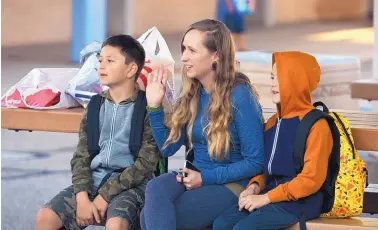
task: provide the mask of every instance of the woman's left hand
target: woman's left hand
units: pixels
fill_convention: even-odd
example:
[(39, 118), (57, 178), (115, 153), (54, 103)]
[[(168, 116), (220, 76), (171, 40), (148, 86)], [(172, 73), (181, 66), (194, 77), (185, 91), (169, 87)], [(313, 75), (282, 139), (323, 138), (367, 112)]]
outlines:
[(267, 194), (263, 194), (265, 195), (249, 195), (239, 200), (239, 211), (243, 210), (244, 209), (249, 210), (247, 211), (251, 212), (256, 209), (260, 208), (267, 205), (271, 202)]
[(180, 176), (177, 176), (176, 178), (177, 182), (183, 182), (184, 186), (189, 190), (193, 189), (198, 188), (202, 185), (202, 178), (200, 173), (196, 171), (188, 169), (189, 168), (185, 168), (179, 171), (187, 174), (187, 176), (182, 180)]

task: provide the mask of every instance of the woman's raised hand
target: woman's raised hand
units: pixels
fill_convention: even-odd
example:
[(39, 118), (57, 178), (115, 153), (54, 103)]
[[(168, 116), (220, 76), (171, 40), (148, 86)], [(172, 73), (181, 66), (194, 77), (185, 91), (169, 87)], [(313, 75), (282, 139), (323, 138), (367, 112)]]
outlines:
[(156, 108), (161, 106), (164, 96), (166, 92), (166, 85), (168, 78), (168, 72), (166, 68), (165, 69), (163, 65), (158, 68), (158, 69), (156, 74), (149, 74), (148, 79), (148, 83), (146, 89), (146, 97), (148, 106), (151, 107)]

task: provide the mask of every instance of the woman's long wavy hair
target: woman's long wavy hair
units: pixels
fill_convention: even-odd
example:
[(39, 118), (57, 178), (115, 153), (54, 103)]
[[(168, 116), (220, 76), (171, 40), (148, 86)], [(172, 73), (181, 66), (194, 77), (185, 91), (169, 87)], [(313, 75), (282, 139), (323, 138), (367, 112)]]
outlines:
[[(237, 84), (245, 84), (249, 85), (253, 94), (258, 98), (257, 92), (246, 75), (236, 72), (235, 48), (229, 29), (222, 23), (215, 20), (206, 19), (192, 24), (183, 36), (183, 41), (186, 34), (193, 29), (205, 32), (204, 46), (211, 52), (217, 52), (218, 60), (215, 72), (215, 81), (212, 87), (211, 94), (208, 106), (209, 118), (209, 124), (202, 130), (206, 133), (210, 158), (224, 159), (229, 151), (231, 138), (228, 129), (230, 123), (232, 119), (232, 108), (230, 96), (232, 88)], [(181, 137), (181, 128), (186, 127), (187, 136), (190, 147), (192, 147), (192, 134), (193, 124), (196, 117), (198, 101), (200, 96), (201, 86), (200, 82), (187, 76), (185, 68), (182, 68), (182, 90), (175, 105), (175, 108), (170, 121), (166, 121), (171, 129), (165, 145), (176, 142)]]

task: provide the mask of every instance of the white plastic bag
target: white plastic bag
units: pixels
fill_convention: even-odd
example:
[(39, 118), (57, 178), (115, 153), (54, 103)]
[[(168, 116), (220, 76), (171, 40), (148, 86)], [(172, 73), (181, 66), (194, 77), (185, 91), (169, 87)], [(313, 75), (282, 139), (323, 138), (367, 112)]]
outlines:
[[(167, 111), (171, 109), (171, 103), (173, 99), (174, 91), (174, 83), (173, 79), (174, 71), (174, 65), (175, 63), (167, 45), (164, 39), (155, 26), (143, 34), (138, 40), (144, 48), (146, 53), (146, 58), (144, 67), (136, 83), (141, 90), (145, 90), (147, 85), (147, 79), (149, 74), (154, 74), (158, 67), (163, 64), (168, 69), (169, 75), (169, 79), (167, 83), (167, 92), (163, 103), (167, 107)], [(67, 92), (71, 95), (76, 98), (78, 102), (84, 106), (88, 103), (91, 97), (96, 94), (107, 88), (101, 85), (98, 76), (98, 63), (97, 54), (100, 50), (101, 46), (96, 42), (89, 45), (80, 52), (81, 59), (85, 59), (84, 65), (83, 65), (78, 73), (70, 82)]]
[(80, 53), (80, 66), (84, 66), (83, 65), (88, 58), (93, 55), (97, 55), (100, 51), (101, 49), (102, 43), (98, 42), (99, 41), (94, 41), (82, 49)]
[(67, 92), (77, 100), (81, 105), (85, 106), (89, 101), (92, 96), (106, 89), (106, 87), (102, 86), (99, 80), (98, 73), (98, 60), (97, 55), (98, 54), (94, 53), (88, 57), (81, 68), (73, 79), (70, 80), (69, 85)]
[(174, 66), (175, 62), (171, 54), (167, 44), (161, 34), (155, 26), (144, 33), (138, 40), (144, 48), (146, 53), (146, 58), (145, 65), (139, 78), (137, 82), (140, 88), (144, 91), (147, 84), (147, 78), (149, 74), (155, 74), (155, 72), (161, 64), (168, 70), (169, 78), (167, 82), (165, 98), (163, 102), (167, 113), (172, 110), (172, 104), (174, 93), (174, 82), (173, 78), (174, 74)]
[(75, 99), (65, 92), (68, 86), (70, 80), (75, 76), (79, 69), (77, 68), (42, 68), (40, 69), (36, 68), (31, 71), (5, 93), (1, 100), (2, 107), (13, 108), (51, 109), (57, 109), (75, 107), (80, 106)]

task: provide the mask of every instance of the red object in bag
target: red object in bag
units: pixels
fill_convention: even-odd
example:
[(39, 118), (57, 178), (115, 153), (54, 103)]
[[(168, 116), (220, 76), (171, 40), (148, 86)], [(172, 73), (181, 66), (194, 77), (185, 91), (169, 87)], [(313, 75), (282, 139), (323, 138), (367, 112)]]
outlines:
[(42, 89), (44, 90), (39, 90), (39, 91), (33, 94), (26, 97), (25, 100), (28, 106), (39, 107), (49, 107), (59, 103), (60, 99), (60, 95), (61, 93), (59, 91), (55, 92), (51, 89)]
[(149, 66), (146, 65), (151, 63), (150, 59), (149, 61), (148, 59), (146, 62), (145, 60), (145, 64), (136, 82), (136, 84), (141, 90), (145, 91), (147, 86), (148, 80), (148, 75), (152, 72), (152, 68)]
[(27, 107), (24, 103), (22, 99), (22, 97), (20, 93), (16, 88), (13, 93), (7, 97), (5, 95), (1, 101), (1, 107), (12, 107), (23, 108), (27, 108)]
[[(35, 107), (49, 107), (55, 105), (60, 102), (60, 96), (61, 92), (57, 91), (58, 92), (55, 92), (51, 89), (44, 89), (40, 90), (33, 94), (26, 96), (23, 101), (22, 95), (19, 92), (16, 88), (13, 93), (7, 97), (3, 97), (1, 104), (2, 107), (8, 107), (25, 108), (29, 108), (30, 106)], [(26, 105), (24, 102), (25, 99)]]

